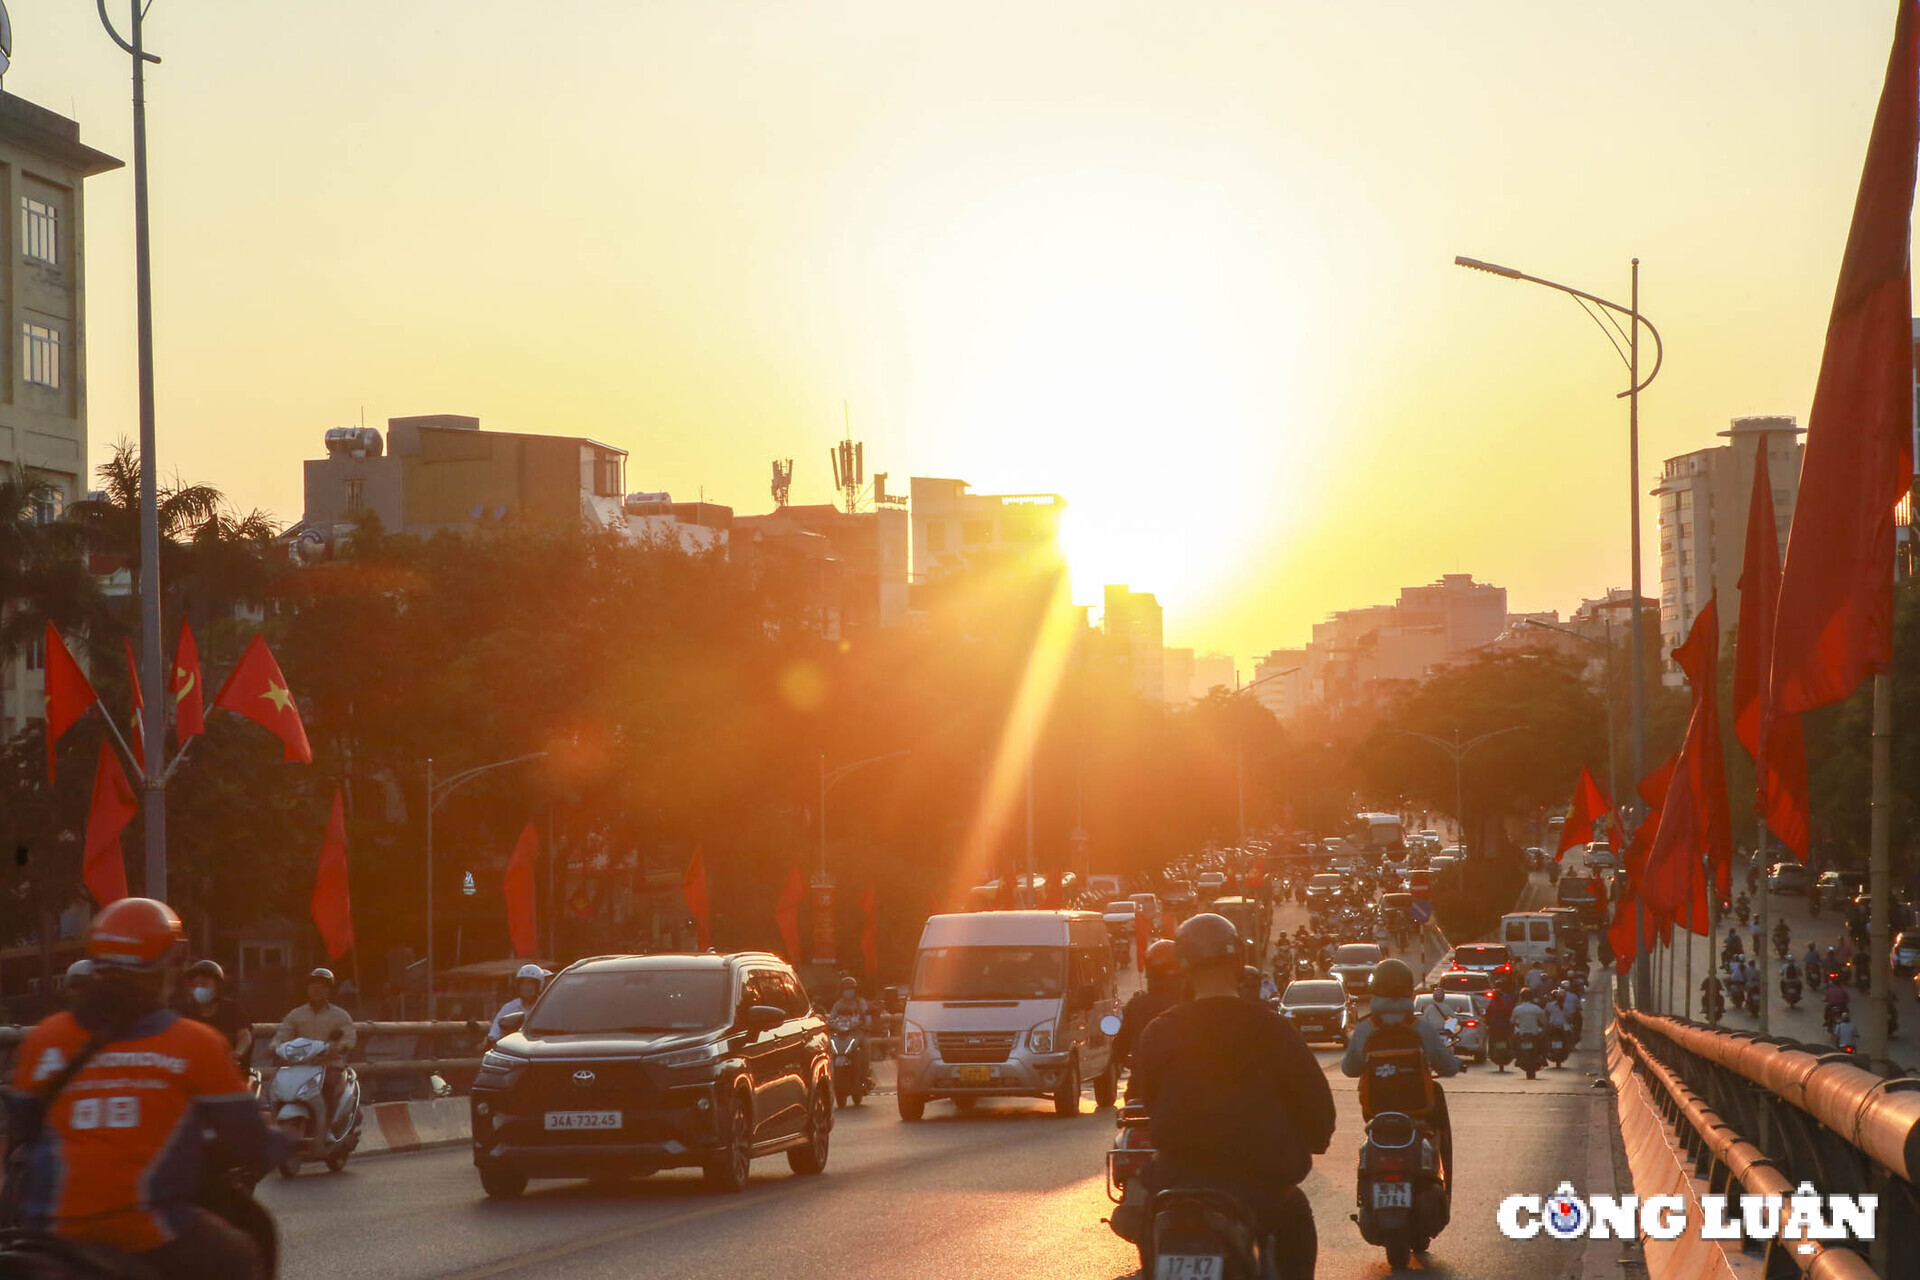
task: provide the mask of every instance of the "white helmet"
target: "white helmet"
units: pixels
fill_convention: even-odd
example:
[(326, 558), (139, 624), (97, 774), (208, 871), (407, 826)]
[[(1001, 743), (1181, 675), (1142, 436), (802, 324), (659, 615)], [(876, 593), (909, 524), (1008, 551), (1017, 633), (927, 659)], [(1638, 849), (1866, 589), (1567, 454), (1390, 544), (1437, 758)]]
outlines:
[(516, 973), (515, 977), (516, 981), (529, 980), (543, 983), (552, 975), (535, 963), (529, 963), (522, 966)]

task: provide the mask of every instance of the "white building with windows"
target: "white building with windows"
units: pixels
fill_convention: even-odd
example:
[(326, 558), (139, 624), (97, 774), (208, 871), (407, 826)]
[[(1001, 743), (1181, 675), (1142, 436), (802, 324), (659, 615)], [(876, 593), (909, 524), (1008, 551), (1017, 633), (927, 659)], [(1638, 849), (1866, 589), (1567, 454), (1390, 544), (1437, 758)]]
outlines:
[[(12, 336), (0, 343), (0, 481), (40, 481), (52, 487), (50, 499), (37, 505), (35, 517), (48, 522), (86, 492), (88, 452), (84, 300), (84, 179), (121, 167), (121, 161), (80, 143), (77, 122), (0, 90), (0, 205), (10, 210), (12, 234), (0, 243), (0, 332)], [(43, 654), (36, 639), (25, 652), (0, 666), (0, 737), (10, 737), (44, 713)]]

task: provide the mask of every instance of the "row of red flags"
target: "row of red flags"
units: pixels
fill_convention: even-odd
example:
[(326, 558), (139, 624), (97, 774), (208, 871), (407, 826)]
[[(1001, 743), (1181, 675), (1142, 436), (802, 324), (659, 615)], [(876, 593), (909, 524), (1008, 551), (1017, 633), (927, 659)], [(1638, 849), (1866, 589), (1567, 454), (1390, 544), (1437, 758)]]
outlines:
[[(1912, 485), (1913, 362), (1910, 239), (1920, 135), (1920, 28), (1914, 0), (1901, 0), (1889, 62), (1875, 117), (1830, 318), (1810, 419), (1784, 567), (1779, 559), (1765, 440), (1758, 445), (1742, 576), (1732, 714), (1736, 738), (1756, 761), (1756, 808), (1782, 843), (1804, 861), (1809, 847), (1809, 807), (1801, 714), (1848, 698), (1866, 677), (1891, 669), (1896, 506)], [(1624, 853), (1627, 889), (1618, 905), (1608, 940), (1622, 972), (1652, 939), (1639, 937), (1642, 912), (1653, 934), (1669, 939), (1673, 924), (1706, 933), (1708, 878), (1723, 899), (1731, 885), (1731, 836), (1718, 713), (1718, 600), (1711, 599), (1675, 656), (1692, 684), (1693, 710), (1681, 749), (1637, 785), (1649, 811)], [(1574, 809), (1583, 813), (1600, 793), (1584, 772)]]
[[(137, 811), (138, 797), (111, 743), (103, 738), (97, 762), (84, 844), (83, 881), (100, 906), (128, 895), (120, 836)], [(299, 713), (286, 682), (263, 637), (256, 635), (216, 695), (212, 706), (238, 713), (262, 725), (282, 740), (285, 759), (311, 763), (312, 754)], [(98, 695), (52, 623), (47, 624), (45, 638), (45, 725), (49, 784), (55, 779), (57, 742), (91, 709), (100, 704)], [(175, 735), (183, 750), (191, 738), (205, 733), (202, 674), (192, 629), (184, 621), (167, 687), (173, 701)], [(126, 648), (133, 702), (131, 750), (138, 770), (147, 770), (144, 752), (144, 701), (130, 643)]]

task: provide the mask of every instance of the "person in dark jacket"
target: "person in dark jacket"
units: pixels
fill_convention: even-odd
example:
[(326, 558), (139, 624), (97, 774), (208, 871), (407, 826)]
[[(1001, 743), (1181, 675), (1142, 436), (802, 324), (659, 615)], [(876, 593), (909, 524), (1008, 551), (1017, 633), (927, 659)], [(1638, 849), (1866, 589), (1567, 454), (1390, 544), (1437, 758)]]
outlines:
[(1155, 942), (1148, 948), (1145, 967), (1146, 989), (1135, 993), (1128, 1001), (1122, 1013), (1122, 1028), (1115, 1038), (1114, 1059), (1116, 1072), (1128, 1065), (1133, 1051), (1148, 1024), (1178, 1003), (1181, 995), (1181, 984), (1173, 940), (1162, 939)]
[(1317, 1059), (1296, 1030), (1272, 1010), (1239, 997), (1243, 949), (1234, 924), (1210, 912), (1185, 921), (1175, 939), (1176, 957), (1192, 996), (1150, 1023), (1136, 1051), (1130, 1098), (1148, 1109), (1156, 1154), (1145, 1178), (1149, 1187), (1206, 1186), (1228, 1191), (1243, 1203), (1273, 1242), (1282, 1277), (1312, 1277), (1318, 1245), (1310, 1203), (1298, 1185), (1311, 1171), (1313, 1155), (1326, 1153), (1334, 1130), (1335, 1112), (1330, 1087)]

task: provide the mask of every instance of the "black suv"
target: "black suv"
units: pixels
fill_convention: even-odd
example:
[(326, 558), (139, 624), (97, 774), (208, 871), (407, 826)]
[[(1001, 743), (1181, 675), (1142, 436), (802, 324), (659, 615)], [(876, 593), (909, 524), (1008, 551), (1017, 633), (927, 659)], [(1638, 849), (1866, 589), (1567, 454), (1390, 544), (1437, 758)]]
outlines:
[(744, 1189), (752, 1159), (785, 1151), (795, 1173), (816, 1174), (825, 1167), (835, 1108), (827, 1033), (788, 963), (769, 953), (609, 956), (576, 962), (554, 978), (528, 1013), (503, 1018), (504, 1039), (484, 1056), (469, 1099), (474, 1161), (488, 1196), (516, 1197), (532, 1177), (575, 1178), (641, 1176), (670, 1167), (702, 1167), (710, 1187), (727, 1192)]

